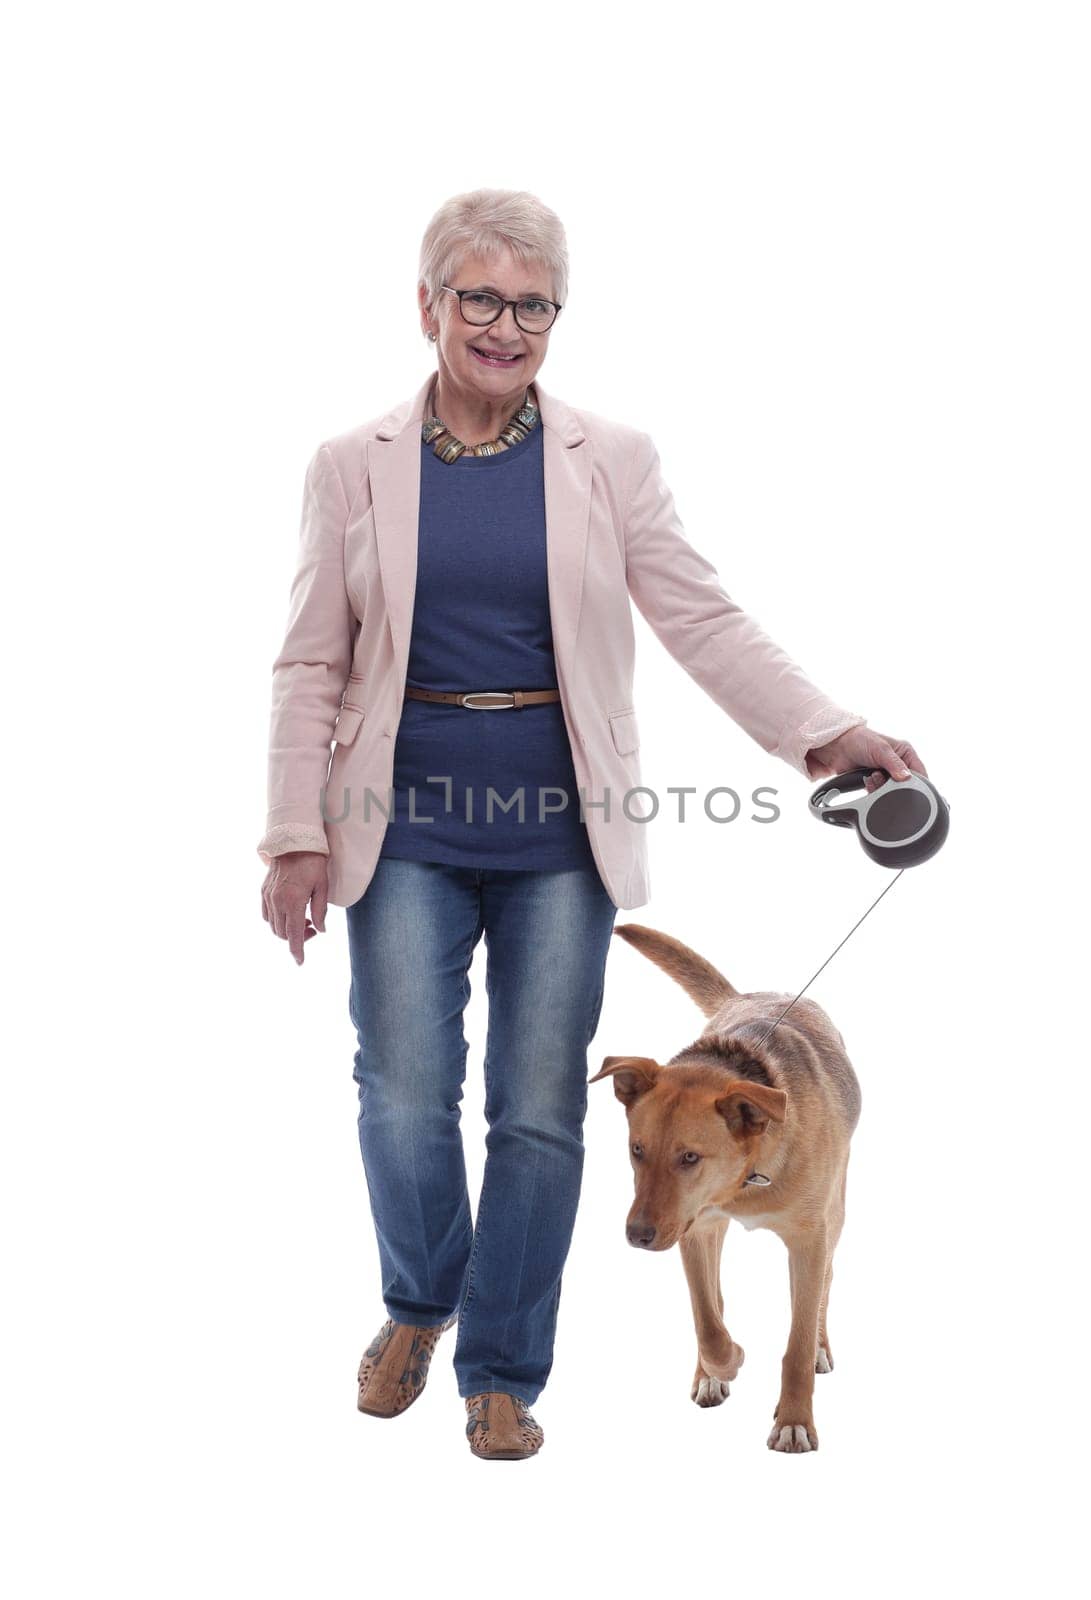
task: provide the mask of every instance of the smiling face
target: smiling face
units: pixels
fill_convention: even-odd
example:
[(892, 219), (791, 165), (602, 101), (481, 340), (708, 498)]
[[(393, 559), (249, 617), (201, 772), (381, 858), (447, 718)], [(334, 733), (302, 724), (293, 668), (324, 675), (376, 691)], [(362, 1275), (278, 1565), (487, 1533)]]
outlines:
[(745, 1178), (753, 1171), (768, 1124), (785, 1120), (786, 1096), (783, 1091), (748, 1079), (735, 1077), (723, 1067), (700, 1065), (664, 1068), (649, 1057), (607, 1057), (601, 1070), (589, 1082), (612, 1075), (616, 1096), (626, 1108), (629, 1128), (629, 1152), (637, 1191), (626, 1221), (626, 1237), (636, 1248), (668, 1250), (687, 1232), (703, 1208), (731, 1203), (745, 1192)]
[[(471, 406), (517, 406), (545, 357), (552, 328), (543, 333), (527, 333), (515, 323), (513, 306), (506, 306), (498, 320), (487, 326), (473, 326), (461, 317), (457, 296), (440, 289), (431, 313), (424, 310), (424, 286), (419, 290), (423, 329), (437, 334), (438, 364), (445, 391)], [(532, 297), (554, 300), (553, 286), (544, 267), (519, 263), (509, 250), (492, 257), (467, 256), (447, 281), (452, 288), (488, 290), (510, 300)]]

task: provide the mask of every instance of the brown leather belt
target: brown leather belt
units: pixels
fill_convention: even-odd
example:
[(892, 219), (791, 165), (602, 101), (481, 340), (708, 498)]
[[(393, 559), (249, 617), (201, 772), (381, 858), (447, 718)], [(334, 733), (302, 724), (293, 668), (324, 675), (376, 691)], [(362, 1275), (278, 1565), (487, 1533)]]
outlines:
[(528, 704), (556, 701), (560, 699), (559, 689), (500, 691), (458, 692), (435, 691), (406, 685), (404, 698), (458, 705), (468, 709), (492, 709), (519, 708)]

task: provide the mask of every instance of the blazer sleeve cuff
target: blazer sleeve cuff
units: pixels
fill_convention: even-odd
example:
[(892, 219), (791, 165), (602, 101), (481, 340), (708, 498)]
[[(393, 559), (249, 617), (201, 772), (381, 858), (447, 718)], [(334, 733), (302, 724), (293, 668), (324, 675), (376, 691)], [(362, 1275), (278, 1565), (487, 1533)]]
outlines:
[(268, 866), (274, 858), (287, 853), (304, 851), (329, 855), (328, 840), (324, 828), (309, 824), (285, 822), (269, 828), (257, 846), (257, 851), (262, 861)]
[(809, 752), (831, 741), (850, 728), (867, 724), (866, 716), (848, 710), (828, 700), (817, 709), (813, 711), (801, 722), (792, 725), (781, 739), (775, 753), (808, 779), (814, 778), (808, 759)]

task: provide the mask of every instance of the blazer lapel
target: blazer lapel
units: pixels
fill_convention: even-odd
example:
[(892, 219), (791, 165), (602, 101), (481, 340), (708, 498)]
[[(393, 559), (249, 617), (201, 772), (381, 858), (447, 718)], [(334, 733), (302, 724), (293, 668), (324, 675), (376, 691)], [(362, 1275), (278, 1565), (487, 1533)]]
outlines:
[(367, 442), (368, 470), (379, 564), (393, 644), (399, 689), (405, 684), (416, 581), (420, 481), (420, 427), (425, 401), (432, 378), (428, 379), (412, 401), (405, 402), (383, 419), (375, 438)]
[[(534, 379), (543, 432), (543, 465), (547, 552), (547, 576), (554, 651), (559, 681), (569, 682), (575, 663), (576, 641), (591, 504), (593, 448), (572, 410), (562, 401), (545, 393)], [(366, 444), (377, 550), (400, 684), (404, 686), (409, 653), (416, 580), (420, 484), (420, 426), (434, 374), (430, 373), (413, 398), (394, 408), (380, 423), (376, 437)], [(478, 688), (535, 687), (518, 685), (487, 684)]]
[(578, 619), (583, 588), (585, 559), (591, 507), (593, 447), (569, 406), (545, 393), (534, 379), (543, 428), (544, 490), (547, 542), (547, 565), (553, 646), (559, 684), (564, 688), (574, 676)]

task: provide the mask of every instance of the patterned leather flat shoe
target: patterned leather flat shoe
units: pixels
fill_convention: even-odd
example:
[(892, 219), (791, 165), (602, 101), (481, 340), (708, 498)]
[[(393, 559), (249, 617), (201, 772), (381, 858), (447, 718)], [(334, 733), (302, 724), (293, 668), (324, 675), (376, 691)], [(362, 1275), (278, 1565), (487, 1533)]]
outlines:
[(406, 1325), (388, 1319), (364, 1352), (358, 1371), (358, 1410), (369, 1415), (387, 1418), (401, 1414), (416, 1400), (424, 1388), (432, 1355), (441, 1334), (457, 1322), (457, 1313), (442, 1324), (425, 1327)]
[(504, 1460), (523, 1459), (536, 1454), (544, 1442), (544, 1431), (533, 1417), (527, 1403), (519, 1397), (503, 1392), (484, 1392), (466, 1398), (467, 1420), (466, 1433), (472, 1453), (486, 1460)]

